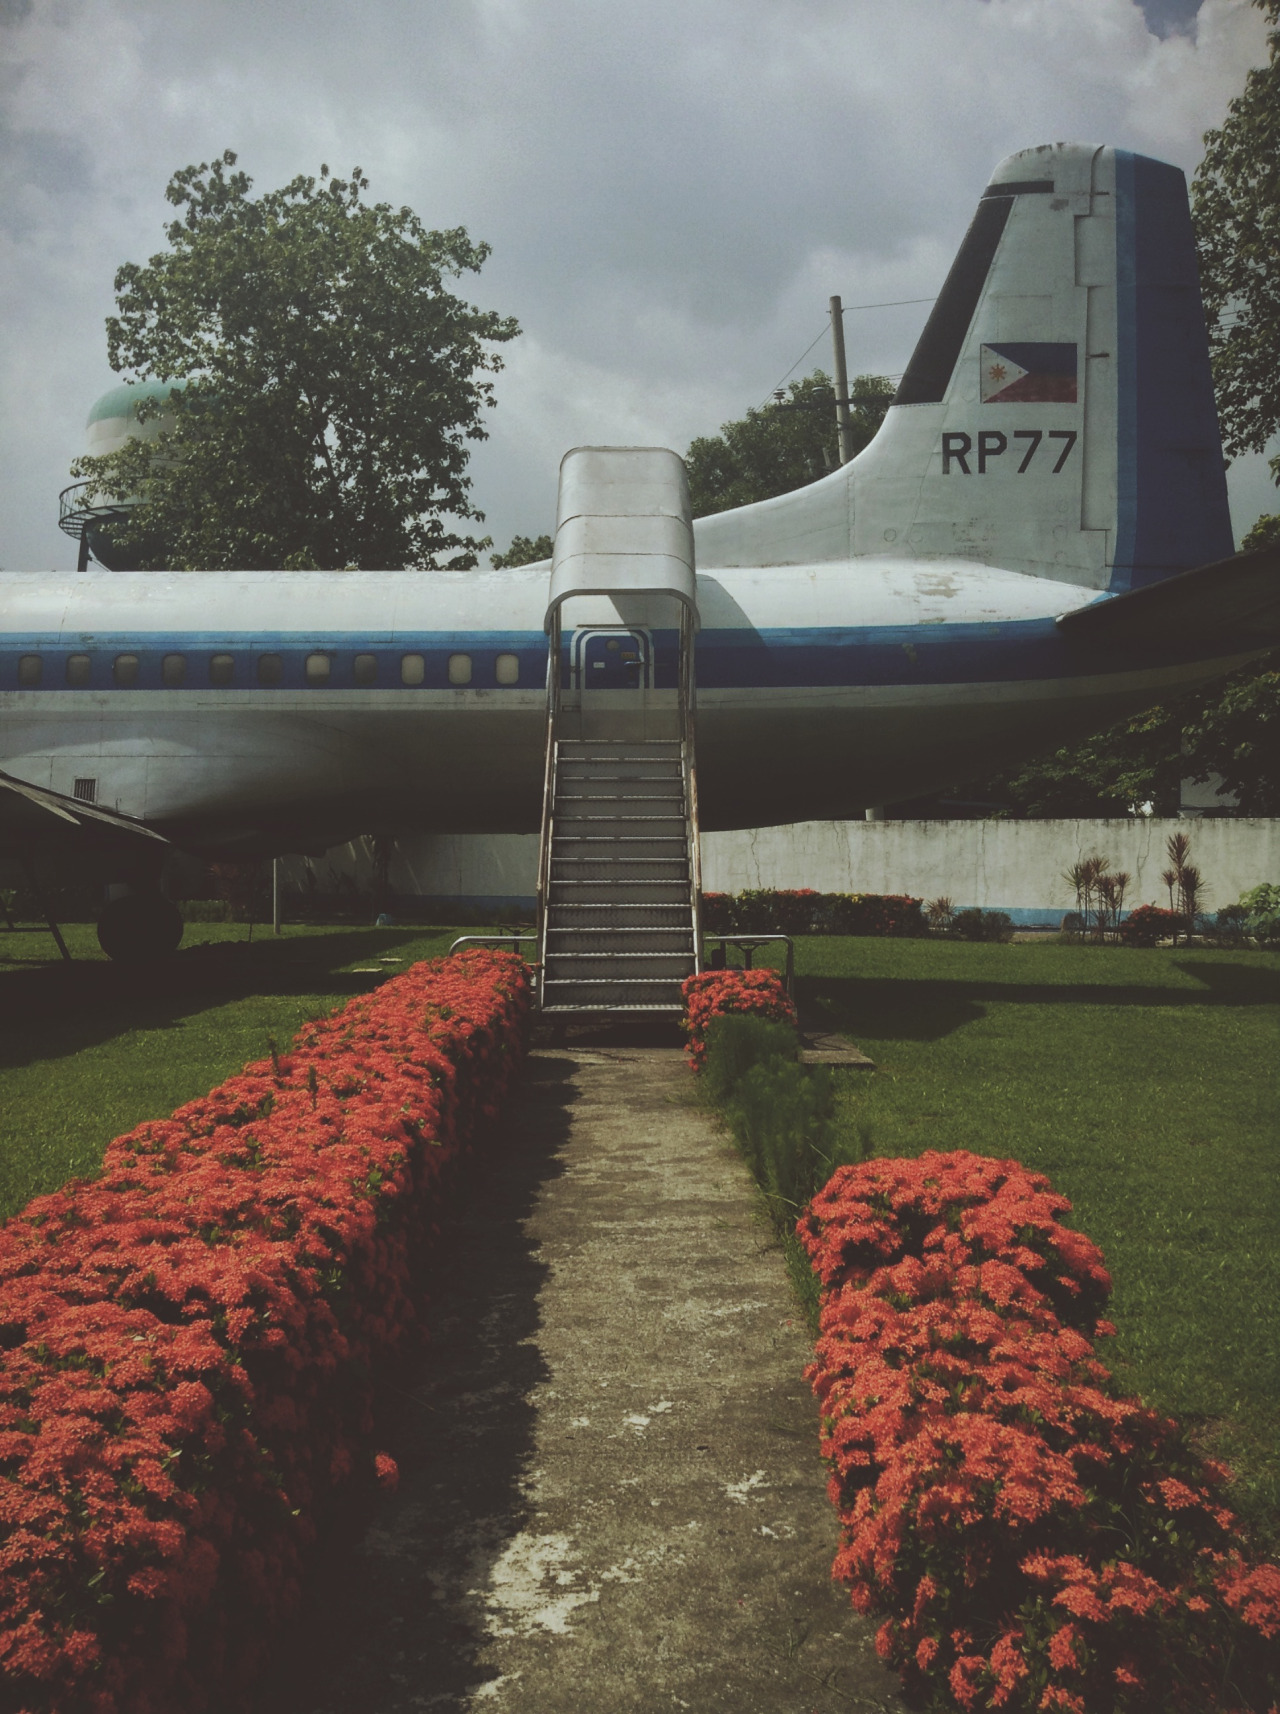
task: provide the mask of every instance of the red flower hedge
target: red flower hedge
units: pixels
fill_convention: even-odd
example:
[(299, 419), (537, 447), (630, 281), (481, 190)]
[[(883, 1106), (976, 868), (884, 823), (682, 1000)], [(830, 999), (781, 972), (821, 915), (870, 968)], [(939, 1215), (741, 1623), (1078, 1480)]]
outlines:
[(845, 1535), (834, 1574), (850, 1584), (855, 1608), (886, 1615), (876, 1645), (930, 1707), (1099, 1713), (1274, 1709), (1280, 1699), (1280, 1567), (1247, 1563), (1237, 1550), (1238, 1528), (1220, 1495), (1226, 1472), (1196, 1456), (1175, 1425), (1127, 1397), (1095, 1353), (1092, 1339), (1115, 1330), (1099, 1317), (1111, 1285), (1095, 1245), (1059, 1222), (1071, 1204), (1022, 1166), (958, 1152), (839, 1168), (797, 1228), (825, 1290), (816, 1360), (809, 1373), (823, 1408), (823, 1446)]
[(529, 998), (525, 967), (514, 954), (476, 951), (418, 967), (301, 1032), (290, 1051), (254, 1065), (166, 1120), (144, 1124), (108, 1146), (101, 1177), (35, 1200), (0, 1231), (0, 1709), (78, 1714), (173, 1714), (230, 1698), (252, 1674), (274, 1629), (297, 1605), (301, 1564), (327, 1508), (352, 1481), (395, 1483), (394, 1461), (370, 1448), (371, 1366), (399, 1344), (414, 1321), (412, 1274), (439, 1220), (444, 1167), (496, 1111), (522, 1055)]
[(731, 1013), (747, 1013), (796, 1026), (797, 1016), (781, 978), (773, 969), (705, 971), (689, 978), (681, 985), (686, 1011), (683, 1027), (690, 1040), (686, 1051), (693, 1070), (701, 1071), (706, 1057), (706, 1032), (712, 1018)]

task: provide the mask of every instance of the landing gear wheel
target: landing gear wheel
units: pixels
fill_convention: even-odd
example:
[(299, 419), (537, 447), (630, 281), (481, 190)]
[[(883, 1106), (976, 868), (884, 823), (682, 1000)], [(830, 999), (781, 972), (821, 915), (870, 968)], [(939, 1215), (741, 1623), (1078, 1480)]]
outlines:
[(176, 950), (182, 938), (184, 924), (178, 907), (157, 892), (128, 893), (107, 903), (98, 921), (97, 934), (100, 947), (114, 962), (139, 963), (168, 956)]

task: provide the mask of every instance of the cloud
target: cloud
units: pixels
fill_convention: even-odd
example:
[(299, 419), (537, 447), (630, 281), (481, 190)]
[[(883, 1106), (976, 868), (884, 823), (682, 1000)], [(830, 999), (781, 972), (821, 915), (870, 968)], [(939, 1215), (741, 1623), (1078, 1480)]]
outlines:
[[(1201, 138), (1263, 54), (1263, 17), (1247, 0), (1205, 0), (1191, 28), (1185, 6), (1108, 0), (651, 0), (643, 7), (578, 0), (370, 0), (358, 10), (344, 0), (36, 0), (0, 9), (1, 167), (8, 187), (0, 229), (0, 268), (6, 281), (3, 565), (68, 564), (72, 546), (56, 533), (55, 502), (91, 402), (110, 381), (102, 327), (116, 267), (163, 247), (164, 185), (173, 169), (232, 147), (262, 188), (327, 162), (338, 172), (360, 163), (379, 198), (410, 204), (430, 226), (465, 225), (495, 252), (468, 295), (519, 318), (527, 333), (508, 353), (490, 438), (473, 456), (474, 491), (498, 540), (548, 527), (560, 455), (573, 441), (646, 438), (679, 446), (763, 398), (822, 327), (827, 296), (837, 290), (849, 305), (933, 295), (992, 165), (1010, 150), (1055, 137), (1114, 142), (1195, 167)], [(927, 305), (850, 315), (850, 365), (856, 370), (901, 371)]]

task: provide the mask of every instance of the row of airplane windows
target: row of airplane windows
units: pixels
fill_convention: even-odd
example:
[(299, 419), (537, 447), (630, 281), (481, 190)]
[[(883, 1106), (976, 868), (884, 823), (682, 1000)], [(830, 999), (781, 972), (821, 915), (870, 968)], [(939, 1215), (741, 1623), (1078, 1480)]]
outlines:
[[(316, 651), (305, 656), (302, 675), (307, 686), (323, 687), (338, 681), (334, 655)], [(359, 652), (350, 658), (349, 683), (366, 688), (384, 682), (377, 655)], [(172, 689), (193, 682), (186, 654), (170, 653), (161, 656), (159, 683)], [(229, 653), (212, 653), (207, 659), (207, 683), (213, 687), (231, 687), (236, 681), (236, 657)], [(85, 652), (65, 655), (64, 682), (71, 688), (89, 688), (92, 683), (92, 657)], [(116, 654), (112, 663), (112, 683), (123, 688), (137, 686), (141, 681), (141, 656), (131, 653)], [(284, 680), (284, 658), (278, 653), (261, 653), (256, 658), (256, 683), (262, 687), (278, 687)], [(17, 680), (19, 688), (36, 689), (46, 683), (44, 657), (38, 653), (19, 656)], [(418, 687), (426, 681), (426, 657), (419, 653), (406, 653), (399, 657), (399, 683)], [(474, 667), (471, 655), (459, 653), (447, 657), (447, 682), (452, 686), (465, 686), (473, 683)], [(493, 683), (505, 686), (519, 683), (519, 657), (513, 653), (498, 653), (493, 660)]]

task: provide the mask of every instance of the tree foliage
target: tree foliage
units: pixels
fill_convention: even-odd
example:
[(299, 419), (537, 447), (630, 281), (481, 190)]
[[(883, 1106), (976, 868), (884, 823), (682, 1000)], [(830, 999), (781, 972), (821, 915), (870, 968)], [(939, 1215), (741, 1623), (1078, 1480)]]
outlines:
[(553, 537), (545, 533), (534, 538), (516, 534), (506, 552), (491, 555), (491, 563), (494, 568), (509, 568), (537, 562), (551, 558), (554, 547)]
[(502, 366), (492, 347), (518, 334), (516, 321), (469, 305), (446, 288), (446, 280), (480, 269), (490, 251), (460, 228), (430, 232), (409, 208), (364, 201), (368, 181), (357, 167), (346, 181), (322, 171), (257, 197), (229, 150), (220, 159), (180, 170), (165, 193), (180, 213), (165, 229), (170, 249), (116, 273), (117, 314), (107, 321), (109, 361), (126, 379), (184, 382), (165, 402), (139, 405), (140, 418), (172, 411), (174, 427), (149, 444), (133, 439), (118, 453), (80, 460), (74, 473), (89, 478), (98, 497), (141, 496), (127, 526), (148, 565), (147, 541), (164, 543), (160, 563), (178, 568), (468, 566), (489, 542), (458, 533), (459, 520), (482, 520), (470, 499), (467, 442), (485, 438), (481, 412), (494, 396), (486, 375)]
[[(1242, 94), (1231, 102), (1223, 126), (1205, 134), (1206, 151), (1193, 183), (1193, 212), (1198, 238), (1202, 290), (1209, 321), (1219, 413), (1227, 453), (1261, 452), (1280, 425), (1280, 0), (1254, 0), (1269, 20), (1269, 63), (1248, 73)], [(1271, 460), (1272, 472), (1280, 483), (1280, 459)]]
[[(704, 516), (786, 493), (817, 480), (839, 466), (833, 384), (829, 376), (820, 370), (787, 388), (787, 398), (749, 409), (745, 417), (722, 425), (720, 435), (693, 439), (685, 455), (694, 517)], [(849, 388), (855, 454), (872, 440), (893, 398), (894, 385), (882, 376), (858, 376)]]
[(1240, 814), (1263, 817), (1280, 815), (1280, 652), (1210, 687), (1151, 708), (1077, 744), (1031, 759), (1018, 768), (966, 785), (965, 793), (985, 803), (1006, 805), (1016, 816), (1068, 818), (1120, 817), (1149, 802), (1158, 816), (1178, 814), (1183, 779), (1205, 782), (1220, 775), (1221, 791), (1235, 796)]

